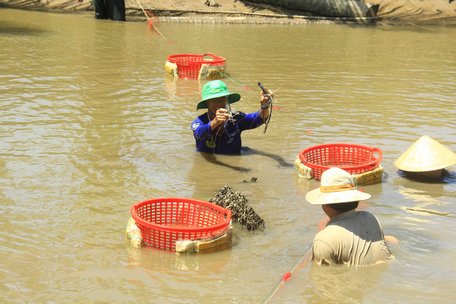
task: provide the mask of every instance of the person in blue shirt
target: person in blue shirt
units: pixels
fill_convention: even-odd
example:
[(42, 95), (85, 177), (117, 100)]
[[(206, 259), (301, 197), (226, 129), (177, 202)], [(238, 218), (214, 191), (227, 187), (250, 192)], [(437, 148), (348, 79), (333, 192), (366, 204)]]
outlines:
[(237, 93), (231, 93), (224, 82), (220, 80), (214, 80), (205, 84), (202, 89), (202, 99), (197, 105), (197, 109), (208, 109), (207, 112), (199, 116), (193, 121), (191, 125), (196, 143), (196, 151), (203, 152), (221, 154), (240, 154), (242, 145), (241, 137), (241, 133), (245, 130), (256, 128), (260, 126), (266, 121), (270, 114), (269, 107), (269, 98), (263, 93), (261, 93), (260, 104), (260, 110), (252, 113), (236, 112), (231, 112), (230, 104), (234, 103), (240, 100), (241, 96)]

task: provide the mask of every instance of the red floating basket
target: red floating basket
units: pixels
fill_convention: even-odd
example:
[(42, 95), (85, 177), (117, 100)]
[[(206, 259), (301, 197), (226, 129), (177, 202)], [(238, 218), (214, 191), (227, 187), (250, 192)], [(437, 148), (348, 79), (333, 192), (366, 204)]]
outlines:
[(193, 54), (180, 54), (172, 55), (168, 56), (167, 60), (172, 63), (176, 64), (179, 78), (183, 78), (198, 79), (200, 74), (201, 66), (205, 64), (212, 66), (223, 68), (225, 67), (225, 58), (215, 55), (211, 53), (206, 53), (201, 55)]
[(231, 219), (231, 211), (214, 204), (208, 202), (191, 199), (181, 198), (157, 198), (138, 203), (131, 207), (131, 214), (142, 234), (143, 241), (146, 245), (165, 250), (175, 250), (175, 245), (177, 240), (195, 240), (215, 237), (223, 234), (229, 227)]
[(321, 176), (324, 171), (332, 167), (338, 167), (352, 174), (359, 174), (373, 170), (378, 167), (382, 159), (382, 152), (380, 149), (356, 144), (325, 144), (311, 147), (300, 152), (299, 157), (300, 161), (306, 166), (312, 169), (312, 175), (315, 179), (320, 180)]

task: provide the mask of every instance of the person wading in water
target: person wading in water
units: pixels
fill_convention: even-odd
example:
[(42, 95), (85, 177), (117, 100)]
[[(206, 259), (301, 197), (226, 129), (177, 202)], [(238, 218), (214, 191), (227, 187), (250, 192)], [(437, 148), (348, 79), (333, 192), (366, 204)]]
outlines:
[(109, 19), (117, 21), (125, 21), (125, 4), (124, 0), (92, 0), (95, 8), (95, 19)]
[(234, 103), (240, 100), (241, 96), (237, 93), (231, 93), (224, 82), (220, 80), (214, 80), (205, 84), (202, 89), (202, 100), (197, 103), (197, 110), (208, 108), (207, 112), (199, 116), (192, 122), (191, 127), (195, 139), (197, 151), (202, 152), (224, 154), (240, 154), (242, 145), (241, 136), (242, 131), (259, 127), (266, 121), (270, 114), (269, 105), (270, 99), (262, 91), (260, 101), (260, 110), (252, 113), (237, 112), (231, 113), (230, 104)]
[(306, 194), (306, 199), (310, 204), (321, 205), (324, 212), (330, 218), (324, 229), (317, 233), (314, 239), (312, 249), (312, 260), (321, 265), (345, 264), (351, 266), (367, 266), (385, 262), (394, 258), (386, 243), (382, 228), (378, 220), (372, 213), (365, 211), (356, 211), (359, 201), (370, 199), (371, 195), (357, 190), (353, 177), (346, 171), (339, 168), (331, 168), (322, 173), (320, 188), (311, 191)]

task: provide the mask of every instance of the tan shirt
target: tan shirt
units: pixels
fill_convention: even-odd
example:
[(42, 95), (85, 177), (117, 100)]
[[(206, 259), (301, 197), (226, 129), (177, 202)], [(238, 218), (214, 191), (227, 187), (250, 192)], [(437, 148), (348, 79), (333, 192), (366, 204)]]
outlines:
[(366, 211), (357, 211), (353, 210), (340, 214), (329, 221), (326, 227), (315, 236), (312, 249), (312, 259), (321, 265), (342, 264), (357, 266), (365, 266), (377, 264), (394, 258), (385, 242), (382, 229), (376, 217), (372, 214)]

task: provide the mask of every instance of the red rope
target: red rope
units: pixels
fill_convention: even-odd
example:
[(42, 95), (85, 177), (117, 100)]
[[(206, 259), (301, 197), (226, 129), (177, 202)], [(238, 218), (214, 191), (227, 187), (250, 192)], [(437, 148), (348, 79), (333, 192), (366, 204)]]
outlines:
[(274, 289), (271, 292), (268, 297), (263, 303), (265, 304), (269, 303), (274, 296), (278, 291), (285, 283), (287, 281), (291, 278), (292, 273), (296, 271), (298, 268), (302, 268), (305, 267), (310, 260), (311, 254), (311, 249), (309, 249), (301, 259), (294, 265), (292, 269), (284, 274), (281, 279), (276, 285)]

